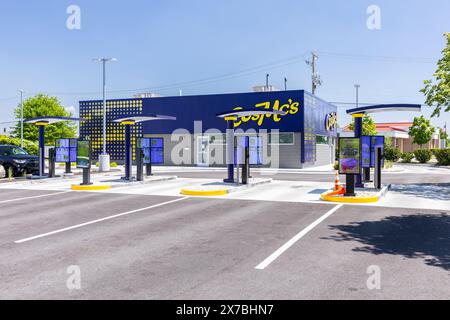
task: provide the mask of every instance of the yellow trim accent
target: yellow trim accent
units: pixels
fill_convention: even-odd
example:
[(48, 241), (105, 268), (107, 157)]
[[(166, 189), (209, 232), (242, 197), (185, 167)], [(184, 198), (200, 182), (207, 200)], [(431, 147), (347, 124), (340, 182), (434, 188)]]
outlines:
[(237, 117), (230, 116), (228, 117), (224, 117), (224, 120), (228, 121), (232, 120), (230, 121), (236, 121), (237, 119)]
[(331, 196), (327, 195), (331, 192), (328, 192), (321, 194), (321, 199), (325, 201), (337, 202), (344, 203), (369, 203), (376, 202), (379, 200), (379, 196), (359, 197), (353, 197), (335, 196)]
[(111, 189), (111, 185), (72, 185), (71, 188), (73, 190), (81, 191), (98, 190), (106, 190)]
[(227, 189), (211, 190), (197, 190), (181, 189), (180, 193), (184, 195), (197, 196), (216, 196), (229, 194)]
[(122, 122), (121, 123), (121, 124), (126, 125), (132, 125), (136, 123), (135, 121), (124, 121)]
[(50, 124), (47, 122), (36, 122), (35, 125), (38, 126), (45, 126)]
[(357, 114), (352, 114), (352, 118), (361, 118), (365, 117), (365, 114), (361, 113), (355, 113)]

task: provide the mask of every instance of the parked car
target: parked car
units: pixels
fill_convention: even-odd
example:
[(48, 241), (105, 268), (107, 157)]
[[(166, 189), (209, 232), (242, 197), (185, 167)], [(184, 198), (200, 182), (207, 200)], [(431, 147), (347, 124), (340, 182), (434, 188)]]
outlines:
[(16, 146), (10, 145), (0, 145), (0, 163), (4, 168), (7, 176), (10, 167), (12, 170), (13, 176), (18, 176), (31, 173), (32, 174), (39, 172), (39, 160), (37, 156), (29, 154), (21, 148)]

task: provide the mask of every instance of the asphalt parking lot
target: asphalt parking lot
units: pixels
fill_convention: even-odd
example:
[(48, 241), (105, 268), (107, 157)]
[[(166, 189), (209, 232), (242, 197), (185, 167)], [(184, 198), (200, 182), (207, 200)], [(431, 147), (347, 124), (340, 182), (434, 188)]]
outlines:
[[(313, 203), (164, 196), (114, 193), (30, 190), (1, 188), (0, 194), (0, 299), (62, 299), (349, 299), (450, 299), (450, 211)], [(79, 267), (81, 289), (67, 288), (70, 265)], [(379, 269), (380, 288), (368, 288), (367, 283), (373, 266)]]

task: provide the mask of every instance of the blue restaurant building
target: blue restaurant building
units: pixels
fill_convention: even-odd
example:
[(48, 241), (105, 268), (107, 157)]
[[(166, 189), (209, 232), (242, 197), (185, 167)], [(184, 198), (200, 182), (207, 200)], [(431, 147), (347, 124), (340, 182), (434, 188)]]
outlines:
[[(261, 136), (263, 143), (263, 156), (269, 159), (274, 156), (274, 149), (279, 155), (278, 163), (280, 168), (300, 168), (334, 163), (337, 132), (337, 107), (303, 90), (291, 90), (288, 91), (254, 92), (244, 93), (121, 99), (107, 100), (107, 150), (113, 161), (123, 162), (125, 147), (123, 126), (112, 121), (125, 116), (153, 115), (167, 115), (176, 117), (176, 121), (150, 121), (134, 125), (132, 129), (133, 148), (138, 137), (156, 137), (163, 138), (164, 152), (164, 165), (225, 166), (225, 153), (226, 123), (217, 114), (242, 108), (246, 110), (279, 110), (284, 115), (257, 115), (240, 118), (235, 123), (236, 135)], [(80, 139), (91, 139), (95, 159), (102, 151), (102, 115), (103, 105), (101, 100), (90, 101), (80, 101), (80, 117), (88, 120), (80, 124)]]

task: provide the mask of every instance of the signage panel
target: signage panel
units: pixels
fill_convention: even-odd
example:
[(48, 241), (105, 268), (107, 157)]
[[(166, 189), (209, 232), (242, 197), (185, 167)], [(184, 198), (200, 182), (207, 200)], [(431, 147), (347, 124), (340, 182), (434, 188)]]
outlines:
[(90, 168), (91, 150), (90, 145), (90, 141), (80, 140), (78, 141), (77, 142), (77, 147), (76, 160), (77, 168)]
[(76, 162), (76, 161), (77, 139), (67, 138), (63, 138), (65, 139), (57, 139), (55, 145), (56, 156), (55, 159), (56, 162)]
[(340, 137), (339, 140), (339, 174), (359, 174), (360, 172), (361, 149), (360, 138), (354, 138)]

